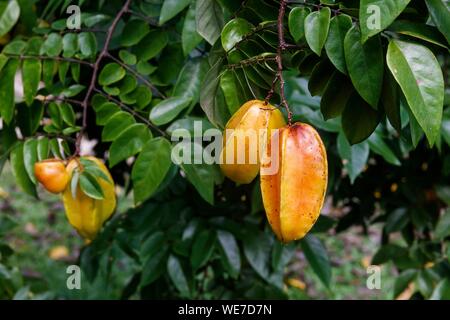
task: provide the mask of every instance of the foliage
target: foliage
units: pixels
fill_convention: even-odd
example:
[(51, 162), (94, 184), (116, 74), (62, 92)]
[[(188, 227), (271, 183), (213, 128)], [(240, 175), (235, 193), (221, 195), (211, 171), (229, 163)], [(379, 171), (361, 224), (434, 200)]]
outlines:
[[(373, 259), (374, 265), (393, 261), (400, 274), (396, 283), (393, 298), (399, 294), (414, 280), (417, 298), (448, 298), (450, 270), (449, 247), (450, 103), (448, 90), (450, 15), (446, 0), (388, 1), (357, 0), (289, 2), (284, 22), (286, 43), (280, 48), (277, 19), (280, 2), (273, 0), (142, 0), (128, 1), (80, 1), (82, 30), (68, 30), (64, 13), (70, 1), (6, 1), (0, 2), (0, 37), (9, 34), (12, 40), (2, 48), (0, 55), (0, 169), (9, 160), (19, 186), (29, 195), (36, 196), (36, 185), (32, 171), (33, 163), (51, 156), (65, 158), (77, 153), (82, 135), (100, 141), (95, 150), (100, 157), (108, 154), (108, 164), (116, 181), (134, 194), (136, 208), (112, 218), (97, 239), (82, 251), (79, 262), (89, 282), (105, 283), (118, 272), (114, 262), (126, 258), (130, 263), (128, 283), (123, 285), (122, 299), (137, 296), (144, 298), (284, 298), (284, 272), (296, 248), (301, 248), (320, 280), (332, 291), (333, 283), (330, 260), (318, 234), (333, 231), (340, 232), (354, 225), (383, 224), (381, 247)], [(193, 129), (193, 120), (202, 120), (204, 130), (211, 127), (221, 128), (240, 105), (253, 98), (263, 99), (272, 88), (280, 53), (285, 70), (286, 94), (294, 120), (308, 123), (320, 130), (327, 149), (330, 167), (328, 192), (334, 205), (346, 213), (336, 221), (322, 215), (312, 233), (297, 245), (281, 246), (267, 228), (261, 202), (258, 182), (243, 187), (224, 179), (216, 165), (196, 164), (176, 166), (169, 161), (172, 144), (168, 137), (175, 128)], [(368, 28), (370, 5), (378, 5), (381, 11), (380, 29)], [(277, 88), (271, 102), (276, 105), (283, 96)], [(3, 269), (0, 263), (0, 281), (5, 281)], [(206, 146), (197, 144), (196, 153)]]

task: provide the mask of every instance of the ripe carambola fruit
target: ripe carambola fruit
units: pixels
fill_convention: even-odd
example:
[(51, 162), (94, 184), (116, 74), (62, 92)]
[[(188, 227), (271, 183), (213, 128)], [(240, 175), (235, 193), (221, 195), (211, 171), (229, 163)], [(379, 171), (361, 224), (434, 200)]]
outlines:
[[(116, 199), (113, 180), (108, 170), (101, 160), (93, 157), (85, 157), (85, 159), (93, 161), (108, 178), (111, 181), (107, 181), (99, 177), (98, 182), (103, 191), (104, 199), (100, 200), (94, 199), (86, 195), (81, 189), (78, 183), (76, 192), (76, 196), (74, 199), (70, 184), (65, 190), (62, 196), (67, 218), (72, 226), (76, 229), (81, 236), (89, 240), (93, 240), (101, 228), (105, 221), (107, 221), (113, 213), (116, 206)], [(67, 166), (67, 171), (71, 178), (75, 168), (80, 166), (79, 159), (72, 159)]]
[(260, 167), (260, 157), (271, 134), (273, 129), (281, 128), (286, 124), (282, 113), (276, 108), (271, 105), (259, 100), (253, 100), (245, 103), (231, 118), (226, 125), (223, 140), (223, 148), (220, 156), (221, 162), (220, 167), (224, 175), (235, 182), (243, 184), (248, 184), (258, 175)]
[[(261, 166), (261, 189), (264, 206), (268, 220), (274, 232), (281, 241), (285, 243), (303, 238), (312, 227), (318, 218), (324, 201), (327, 186), (328, 174), (328, 167), (325, 147), (317, 131), (309, 125), (301, 123), (296, 123), (291, 126), (287, 126), (281, 129), (275, 134), (265, 150), (265, 156)], [(268, 170), (272, 166), (278, 170)], [(274, 156), (278, 151), (278, 157)], [(271, 158), (271, 161), (264, 161)]]
[(35, 163), (34, 167), (35, 177), (44, 187), (48, 191), (56, 194), (64, 191), (69, 181), (69, 175), (66, 171), (65, 165), (63, 161), (59, 159), (48, 159), (43, 161)]

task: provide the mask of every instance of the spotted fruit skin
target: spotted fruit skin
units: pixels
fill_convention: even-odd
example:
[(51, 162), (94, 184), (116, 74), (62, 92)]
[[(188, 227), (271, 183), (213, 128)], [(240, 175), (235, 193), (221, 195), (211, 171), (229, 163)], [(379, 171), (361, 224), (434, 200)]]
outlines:
[[(328, 173), (328, 167), (326, 151), (323, 143), (317, 131), (309, 125), (301, 123), (296, 123), (291, 126), (287, 126), (281, 129), (265, 150), (265, 157), (270, 158), (271, 152), (278, 152), (278, 157), (274, 157), (272, 161), (262, 163), (261, 170), (261, 189), (263, 202), (267, 217), (273, 231), (282, 242), (286, 243), (303, 238), (307, 234), (319, 217), (324, 201), (327, 187)], [(278, 170), (271, 172), (265, 170), (277, 160)], [(278, 144), (278, 148), (273, 147)]]
[[(278, 109), (271, 105), (259, 100), (251, 100), (242, 105), (238, 111), (234, 114), (228, 122), (225, 128), (223, 142), (223, 148), (220, 156), (221, 162), (220, 167), (224, 175), (233, 181), (240, 184), (247, 184), (253, 181), (258, 174), (260, 169), (260, 158), (270, 136), (273, 130), (285, 126), (285, 121), (283, 115)], [(245, 139), (243, 144), (245, 156), (244, 161), (239, 161), (238, 154), (239, 139), (243, 137)], [(255, 135), (256, 139), (250, 140), (244, 137), (252, 131)], [(256, 157), (251, 158), (255, 153), (256, 149)]]
[(34, 170), (36, 179), (40, 182), (47, 191), (57, 194), (62, 192), (65, 190), (70, 178), (63, 161), (59, 159), (47, 159), (47, 160), (36, 162), (34, 166)]
[[(65, 190), (62, 195), (66, 215), (70, 223), (77, 231), (81, 236), (90, 241), (94, 239), (103, 225), (111, 216), (114, 212), (116, 205), (116, 198), (113, 180), (108, 170), (101, 160), (94, 157), (84, 157), (87, 159), (95, 162), (100, 169), (106, 174), (110, 181), (106, 181), (101, 178), (98, 181), (103, 191), (104, 199), (100, 200), (91, 198), (84, 193), (77, 184), (76, 198), (73, 197), (72, 189), (70, 184)], [(71, 178), (75, 168), (80, 166), (79, 160), (74, 159), (69, 162), (67, 167), (67, 171)]]

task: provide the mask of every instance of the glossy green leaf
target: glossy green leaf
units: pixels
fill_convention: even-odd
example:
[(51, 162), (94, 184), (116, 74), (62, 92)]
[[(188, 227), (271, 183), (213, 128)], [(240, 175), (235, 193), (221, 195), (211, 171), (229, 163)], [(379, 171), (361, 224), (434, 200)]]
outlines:
[(173, 284), (182, 295), (187, 297), (190, 295), (190, 291), (187, 279), (182, 267), (179, 259), (175, 255), (170, 255), (167, 264), (167, 271), (171, 280)]
[(231, 20), (226, 24), (222, 30), (221, 35), (221, 42), (223, 47), (225, 51), (229, 51), (234, 48), (236, 44), (240, 42), (246, 35), (252, 32), (254, 26), (246, 20), (241, 18), (236, 18)]
[(241, 263), (240, 252), (237, 242), (234, 236), (230, 233), (226, 231), (222, 230), (217, 230), (217, 238), (221, 255), (221, 259), (227, 271), (232, 277), (237, 278), (240, 272), (241, 267)]
[(247, 232), (245, 241), (243, 243), (244, 254), (248, 262), (251, 266), (263, 279), (267, 279), (269, 275), (269, 271), (271, 259), (271, 243), (270, 239), (266, 233), (253, 231), (248, 233)]
[(394, 21), (388, 30), (398, 33), (416, 38), (442, 47), (448, 49), (448, 45), (445, 38), (441, 34), (436, 27), (430, 26), (426, 24), (420, 23), (404, 20)]
[(348, 32), (344, 41), (344, 49), (346, 62), (349, 75), (355, 88), (364, 100), (365, 100), (375, 109), (377, 109), (382, 87), (383, 80), (384, 66), (383, 53), (379, 36), (374, 37), (362, 44), (361, 41), (361, 34), (357, 26), (353, 26)]
[(369, 38), (379, 33), (388, 27), (404, 10), (411, 0), (361, 0), (359, 14), (359, 19), (361, 27), (362, 39), (363, 43)]
[(367, 142), (360, 143), (355, 145), (351, 146), (343, 133), (339, 133), (337, 141), (337, 148), (340, 156), (343, 161), (344, 168), (345, 168), (350, 178), (351, 183), (354, 183), (355, 180), (364, 169), (366, 165), (369, 155), (369, 146)]
[(23, 89), (25, 102), (29, 105), (32, 103), (38, 90), (39, 83), (41, 78), (42, 65), (40, 60), (28, 59), (23, 62), (22, 69)]
[(151, 284), (155, 281), (161, 276), (165, 269), (168, 255), (168, 246), (164, 244), (158, 248), (159, 250), (155, 252), (155, 254), (148, 258), (145, 263), (143, 269), (140, 285), (142, 286), (146, 286)]
[(197, 32), (196, 20), (195, 3), (190, 5), (185, 17), (182, 33), (181, 36), (184, 55), (188, 55), (193, 49), (199, 45), (202, 40), (202, 36)]
[(119, 56), (122, 61), (126, 64), (131, 65), (135, 65), (137, 62), (137, 57), (133, 54), (126, 50), (122, 50), (120, 51), (119, 52)]
[(344, 133), (351, 144), (356, 144), (368, 138), (376, 128), (380, 119), (378, 113), (374, 110), (357, 94), (353, 93), (349, 99), (342, 115), (342, 125)]
[(331, 275), (331, 264), (328, 255), (324, 246), (320, 240), (314, 235), (309, 234), (300, 242), (304, 254), (309, 263), (314, 271), (321, 281), (326, 287), (330, 287)]
[(448, 208), (441, 217), (440, 217), (435, 229), (435, 236), (439, 239), (443, 239), (448, 236), (450, 235), (450, 211)]
[(346, 35), (348, 31), (352, 26), (352, 21), (350, 17), (344, 14), (338, 15), (332, 18), (330, 22), (329, 32), (327, 40), (325, 44), (325, 49), (328, 57), (335, 67), (342, 73), (347, 74), (347, 70), (345, 58), (344, 47), (344, 40)]
[(437, 284), (433, 291), (431, 295), (430, 300), (450, 300), (450, 281), (448, 278), (444, 278)]
[(96, 178), (91, 174), (85, 170), (81, 174), (79, 178), (79, 185), (81, 189), (85, 194), (91, 198), (95, 199), (100, 200), (104, 199), (104, 194), (102, 189)]
[(20, 188), (26, 193), (32, 196), (37, 197), (35, 185), (28, 176), (24, 161), (24, 142), (19, 142), (12, 150), (10, 156), (10, 161), (13, 174), (14, 174), (15, 180)]
[(0, 114), (3, 119), (7, 124), (11, 123), (14, 116), (15, 102), (14, 81), (16, 72), (20, 62), (16, 59), (10, 59), (6, 65), (5, 65), (0, 73), (0, 102)]
[(208, 69), (208, 65), (205, 59), (197, 58), (191, 60), (187, 62), (181, 71), (179, 75), (175, 86), (173, 92), (173, 96), (177, 96), (191, 98), (191, 105), (194, 105), (198, 103), (200, 95), (200, 89)]
[(415, 278), (417, 274), (416, 270), (409, 269), (404, 271), (399, 275), (398, 275), (395, 281), (393, 295), (394, 300), (396, 298), (403, 292), (407, 289), (411, 281)]
[(49, 151), (49, 140), (47, 137), (43, 137), (37, 140), (37, 152), (38, 160), (41, 161), (48, 159)]
[(138, 157), (133, 167), (131, 177), (133, 182), (134, 198), (136, 204), (143, 202), (153, 195), (163, 181), (171, 165), (171, 145), (165, 138), (155, 138), (146, 143)]
[(37, 147), (38, 141), (35, 139), (30, 139), (26, 140), (23, 146), (23, 159), (25, 168), (29, 178), (35, 185), (37, 182), (34, 172), (34, 164), (37, 162), (38, 158), (37, 151)]
[(210, 258), (213, 252), (216, 240), (216, 234), (210, 230), (204, 230), (197, 234), (194, 240), (192, 247), (192, 252), (190, 256), (190, 260), (193, 270), (197, 270), (206, 264)]
[(120, 112), (120, 108), (117, 104), (110, 102), (106, 102), (95, 108), (96, 114), (96, 124), (99, 125), (105, 125), (112, 116), (117, 113)]
[(393, 165), (400, 166), (401, 162), (400, 161), (392, 150), (377, 132), (376, 132), (370, 136), (368, 140), (369, 145), (371, 150), (377, 154), (381, 155), (387, 162)]
[(384, 74), (384, 78), (382, 91), (381, 98), (381, 103), (383, 106), (384, 110), (391, 125), (400, 133), (402, 127), (400, 113), (400, 106), (399, 87), (391, 73), (387, 68)]
[(123, 132), (131, 126), (136, 123), (133, 116), (127, 112), (120, 111), (116, 113), (108, 119), (102, 132), (102, 141), (109, 142), (113, 141), (118, 138), (121, 134)]
[(82, 56), (86, 57), (90, 57), (94, 56), (97, 52), (97, 41), (95, 35), (91, 32), (83, 32), (78, 35), (78, 45)]
[(427, 48), (421, 45), (398, 40), (391, 40), (389, 44), (387, 55), (387, 64), (394, 77), (400, 86), (405, 96), (409, 106), (414, 116), (424, 131), (430, 144), (434, 144), (439, 134), (441, 125), (444, 95), (444, 84), (442, 72), (439, 64), (433, 53)]
[(118, 64), (116, 63), (109, 63), (104, 67), (100, 73), (99, 78), (99, 84), (103, 86), (108, 86), (115, 83), (119, 81), (125, 77), (126, 73), (125, 69)]
[(442, 0), (424, 0), (430, 13), (431, 18), (437, 27), (446, 38), (448, 43), (450, 44), (450, 10), (448, 5), (449, 4)]
[(220, 36), (222, 28), (224, 24), (224, 19), (223, 15), (222, 10), (217, 0), (198, 0), (196, 3), (196, 20), (197, 32), (207, 41), (212, 45), (213, 45)]
[(130, 157), (140, 152), (144, 146), (153, 136), (145, 124), (134, 124), (128, 128), (128, 129), (121, 133), (119, 137), (111, 144), (110, 152), (109, 164), (111, 168), (120, 162), (125, 160)]
[(351, 95), (354, 90), (353, 87), (348, 78), (338, 71), (335, 71), (332, 75), (325, 88), (320, 104), (321, 111), (323, 115), (325, 120), (326, 120), (340, 116), (344, 110)]
[(328, 60), (324, 59), (317, 64), (313, 69), (310, 78), (308, 82), (308, 90), (312, 96), (316, 96), (321, 95), (326, 86), (333, 74), (334, 68), (329, 62)]
[(190, 4), (191, 0), (165, 0), (163, 3), (160, 14), (159, 23), (161, 25), (168, 21), (174, 17), (183, 10)]
[(305, 37), (307, 42), (309, 46), (313, 52), (320, 56), (323, 48), (327, 39), (329, 30), (330, 22), (331, 11), (329, 7), (322, 7), (319, 11), (315, 11), (311, 13), (306, 17), (304, 26), (305, 30)]
[(153, 30), (144, 37), (133, 49), (139, 60), (148, 60), (158, 55), (164, 48), (168, 42), (168, 37), (166, 32), (157, 30)]
[(127, 47), (133, 46), (139, 43), (150, 31), (148, 23), (143, 20), (136, 19), (128, 22), (125, 26), (122, 32), (121, 39), (121, 45)]
[(63, 43), (61, 35), (57, 33), (50, 33), (47, 38), (43, 44), (41, 50), (41, 54), (45, 54), (52, 57), (59, 56), (62, 51), (63, 47)]
[(169, 98), (162, 101), (152, 108), (150, 115), (150, 119), (154, 124), (159, 125), (167, 124), (168, 123), (177, 117), (178, 114), (190, 105), (191, 101), (191, 97), (179, 97), (175, 96)]
[(69, 33), (65, 34), (62, 41), (63, 41), (63, 57), (71, 58), (72, 57), (77, 53), (79, 48), (78, 39), (78, 35), (74, 33)]
[(290, 11), (288, 22), (289, 30), (293, 38), (296, 42), (303, 38), (305, 34), (305, 20), (308, 15), (311, 11), (310, 8), (306, 7), (296, 7)]
[(19, 18), (20, 14), (20, 6), (16, 0), (9, 1), (4, 1), (0, 3), (0, 38), (6, 34), (12, 29), (17, 22)]

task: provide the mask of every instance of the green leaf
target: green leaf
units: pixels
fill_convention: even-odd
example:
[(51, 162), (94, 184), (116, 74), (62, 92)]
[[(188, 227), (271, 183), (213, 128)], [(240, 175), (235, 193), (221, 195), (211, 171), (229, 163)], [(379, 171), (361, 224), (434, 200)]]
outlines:
[(184, 55), (188, 55), (193, 49), (199, 45), (202, 40), (201, 34), (198, 34), (196, 26), (196, 20), (195, 3), (190, 5), (185, 17), (182, 33), (181, 36)]
[(145, 144), (152, 138), (151, 133), (145, 124), (134, 124), (128, 128), (128, 129), (121, 133), (119, 137), (111, 144), (110, 152), (109, 164), (111, 168), (120, 162), (125, 160), (130, 157), (140, 152)]
[(126, 50), (120, 50), (119, 52), (119, 56), (122, 61), (126, 64), (131, 65), (135, 65), (137, 62), (137, 57), (133, 54)]
[(378, 125), (380, 119), (378, 113), (369, 106), (357, 93), (353, 93), (349, 99), (342, 115), (342, 128), (347, 138), (352, 145), (363, 141), (371, 135)]
[(64, 83), (66, 78), (66, 76), (70, 66), (70, 63), (67, 61), (62, 61), (59, 63), (58, 70), (58, 76), (60, 81)]
[(24, 192), (32, 196), (37, 197), (35, 185), (30, 179), (27, 172), (24, 161), (24, 142), (19, 142), (12, 150), (10, 154), (10, 161), (13, 174), (18, 185)]
[(319, 10), (311, 13), (306, 17), (304, 25), (306, 41), (313, 52), (320, 56), (323, 48), (327, 39), (329, 30), (330, 22), (331, 11), (329, 7), (324, 7)]
[(329, 32), (327, 40), (325, 44), (325, 49), (328, 56), (330, 60), (337, 69), (344, 74), (347, 74), (347, 70), (345, 58), (344, 47), (344, 40), (346, 35), (348, 31), (352, 26), (352, 21), (350, 16), (343, 14), (335, 16), (331, 19), (330, 23)]
[(41, 161), (48, 159), (49, 151), (49, 140), (47, 137), (43, 137), (39, 139), (38, 138), (37, 148), (37, 152), (38, 160)]
[(269, 272), (271, 252), (271, 240), (268, 235), (262, 232), (258, 232), (254, 230), (252, 230), (246, 234), (246, 238), (243, 244), (244, 254), (248, 262), (251, 266), (263, 279), (267, 279), (269, 276)]
[(83, 171), (80, 176), (79, 179), (79, 184), (81, 189), (85, 194), (91, 198), (95, 199), (100, 200), (104, 199), (104, 194), (102, 189), (96, 178), (91, 174), (89, 172)]
[(370, 136), (368, 140), (369, 145), (371, 150), (375, 153), (382, 156), (387, 162), (391, 164), (396, 166), (400, 166), (401, 164), (400, 160), (399, 160), (395, 154), (382, 138), (376, 131), (375, 133)]
[(340, 156), (344, 163), (344, 167), (347, 171), (349, 175), (352, 185), (358, 176), (364, 169), (368, 159), (369, 153), (369, 146), (367, 142), (356, 144), (352, 146), (349, 144), (343, 133), (338, 134), (337, 146), (338, 150)]
[(414, 116), (424, 131), (431, 146), (435, 143), (441, 127), (442, 115), (444, 96), (444, 82), (442, 72), (439, 64), (436, 58), (429, 49), (421, 45), (398, 40), (391, 40), (389, 44), (387, 55), (387, 64), (394, 77), (400, 86), (405, 96), (409, 106)]
[(168, 37), (166, 32), (158, 30), (154, 30), (149, 33), (133, 48), (134, 52), (138, 58), (138, 60), (144, 60), (146, 61), (158, 55), (166, 46), (168, 42)]
[(15, 102), (15, 95), (14, 88), (15, 86), (14, 81), (16, 72), (19, 65), (18, 59), (10, 59), (4, 67), (0, 73), (0, 102), (0, 112), (1, 116), (6, 123), (6, 124), (10, 124), (14, 116)]
[(431, 26), (421, 23), (413, 22), (405, 20), (401, 20), (399, 21), (395, 21), (389, 28), (389, 30), (401, 34), (416, 38), (442, 47), (448, 50), (448, 45), (445, 38), (441, 34), (436, 27)]
[(129, 98), (136, 100), (136, 105), (137, 109), (142, 110), (146, 107), (148, 106), (152, 99), (152, 92), (147, 86), (143, 85), (139, 85), (133, 92), (128, 95)]
[(100, 73), (99, 78), (99, 84), (103, 86), (108, 86), (115, 83), (119, 81), (125, 77), (126, 73), (125, 69), (118, 64), (116, 63), (109, 63), (104, 67)]
[(192, 252), (190, 256), (191, 265), (194, 271), (196, 271), (207, 263), (213, 253), (216, 239), (216, 234), (209, 230), (204, 230), (198, 234), (195, 238), (192, 247)]
[(79, 47), (78, 40), (78, 35), (74, 33), (70, 33), (65, 34), (62, 41), (63, 41), (63, 57), (70, 58), (74, 56), (78, 51)]
[(118, 138), (121, 134), (131, 126), (136, 123), (133, 116), (127, 112), (120, 111), (111, 116), (106, 123), (104, 128), (102, 132), (102, 141), (107, 142), (111, 142)]
[(200, 89), (208, 69), (208, 65), (205, 59), (197, 58), (191, 60), (187, 62), (183, 68), (180, 73), (172, 94), (173, 96), (177, 96), (191, 98), (191, 105), (194, 105), (198, 103), (200, 95)]
[(33, 59), (27, 59), (23, 62), (22, 69), (23, 89), (25, 102), (26, 102), (28, 106), (31, 105), (37, 92), (39, 84), (41, 77), (41, 70), (42, 68), (41, 61)]
[(400, 101), (398, 84), (396, 82), (390, 71), (386, 69), (384, 74), (384, 78), (382, 91), (381, 98), (381, 102), (384, 108), (387, 117), (391, 125), (400, 133), (402, 126), (400, 114)]
[(429, 269), (423, 269), (425, 270), (420, 270), (417, 275), (416, 282), (417, 288), (418, 290), (422, 295), (423, 296), (427, 298), (431, 296), (433, 290), (434, 282), (431, 274), (430, 273)]
[(444, 278), (437, 284), (429, 299), (432, 300), (450, 300), (450, 281), (448, 278)]
[(383, 54), (380, 38), (378, 36), (371, 39), (362, 44), (361, 41), (361, 34), (357, 26), (353, 26), (348, 32), (344, 41), (344, 48), (345, 58), (349, 75), (355, 88), (361, 96), (365, 100), (376, 110), (382, 87), (384, 67)]
[(206, 75), (202, 87), (200, 95), (200, 104), (203, 110), (207, 116), (209, 121), (215, 126), (224, 127), (227, 121), (230, 116), (227, 109), (225, 100), (223, 95), (220, 89), (220, 82), (222, 66), (222, 61), (218, 60), (210, 69)]
[(248, 34), (253, 30), (254, 26), (246, 20), (241, 18), (236, 18), (229, 21), (224, 27), (221, 33), (221, 39), (222, 45), (225, 51), (229, 51), (234, 48), (237, 43), (239, 42)]
[(227, 231), (221, 230), (217, 230), (217, 237), (221, 254), (221, 259), (227, 272), (234, 278), (237, 278), (239, 275), (241, 267), (241, 261), (239, 248), (235, 238), (232, 234)]
[(435, 237), (439, 239), (443, 239), (446, 237), (450, 235), (450, 209), (447, 209), (441, 217), (440, 217), (435, 229)]
[(409, 269), (404, 271), (399, 275), (398, 275), (395, 281), (393, 295), (393, 299), (397, 298), (399, 295), (407, 289), (411, 281), (415, 278), (417, 274), (416, 270)]
[(146, 261), (144, 265), (140, 284), (142, 288), (143, 287), (149, 285), (159, 278), (164, 272), (167, 260), (168, 251), (168, 246), (163, 244), (163, 245), (159, 247), (155, 254), (149, 257)]
[(36, 132), (41, 124), (41, 121), (43, 117), (44, 111), (44, 105), (41, 101), (35, 100), (30, 107), (24, 104), (20, 104), (16, 105), (17, 110), (16, 119), (16, 123), (20, 129), (21, 132), (24, 137), (34, 136)]
[(145, 261), (148, 259), (152, 259), (154, 255), (156, 255), (161, 249), (166, 241), (164, 233), (161, 231), (156, 231), (148, 236), (148, 237), (142, 244), (140, 248), (140, 257), (141, 261)]
[(320, 104), (321, 111), (323, 115), (325, 120), (335, 118), (341, 115), (345, 108), (350, 97), (354, 90), (352, 85), (348, 79), (348, 78), (338, 71), (335, 71), (332, 75), (325, 88)]
[(330, 64), (328, 60), (324, 59), (317, 64), (313, 69), (310, 78), (308, 82), (308, 89), (312, 96), (316, 96), (321, 95), (333, 73), (334, 69), (332, 65)]
[(79, 179), (80, 177), (80, 173), (78, 169), (76, 170), (74, 170), (74, 171), (71, 178), (70, 185), (72, 198), (75, 199), (77, 198), (78, 186)]
[(121, 39), (121, 45), (126, 47), (130, 47), (135, 45), (139, 43), (150, 31), (148, 23), (143, 20), (137, 19), (128, 22), (125, 26), (122, 32)]
[(37, 182), (34, 172), (34, 165), (37, 161), (38, 156), (37, 155), (37, 147), (38, 141), (35, 139), (29, 139), (25, 141), (23, 148), (23, 158), (25, 168), (29, 178), (35, 185)]
[(1, 37), (8, 33), (14, 26), (17, 22), (19, 18), (20, 14), (20, 6), (16, 0), (12, 0), (6, 2), (4, 1), (0, 3), (0, 37)]
[(197, 32), (208, 42), (213, 45), (220, 36), (222, 28), (224, 24), (224, 20), (223, 13), (219, 4), (216, 0), (197, 0), (196, 5), (196, 20)]
[(72, 97), (76, 96), (82, 92), (85, 88), (85, 85), (75, 84), (64, 89), (61, 93), (61, 95), (62, 95), (69, 98)]
[(191, 97), (179, 97), (175, 96), (169, 98), (162, 101), (152, 108), (150, 115), (150, 119), (154, 124), (159, 125), (167, 124), (168, 123), (177, 117), (179, 113), (189, 106), (191, 102)]
[(309, 234), (300, 242), (304, 254), (309, 263), (316, 274), (324, 285), (328, 288), (330, 287), (331, 275), (331, 266), (329, 258), (325, 248), (321, 241), (314, 235)]
[(76, 117), (75, 113), (72, 107), (69, 103), (62, 103), (59, 107), (62, 118), (65, 123), (70, 126), (74, 126), (75, 125)]
[(447, 3), (442, 0), (425, 0), (428, 9), (431, 17), (437, 27), (446, 38), (448, 43), (450, 44), (450, 11)]
[(62, 51), (63, 47), (63, 43), (62, 38), (58, 33), (50, 33), (47, 38), (43, 44), (41, 48), (41, 54), (45, 54), (51, 57), (59, 56)]
[(42, 77), (45, 85), (47, 87), (51, 87), (53, 83), (53, 78), (55, 74), (56, 70), (56, 65), (57, 67), (56, 61), (52, 60), (44, 60), (43, 63)]
[(409, 3), (411, 0), (361, 0), (360, 3), (359, 17), (362, 35), (362, 42), (364, 43), (368, 39), (384, 30), (401, 14)]
[(165, 138), (155, 138), (146, 143), (133, 166), (131, 176), (133, 184), (134, 198), (136, 204), (143, 202), (153, 195), (163, 181), (171, 165), (171, 145)]
[(90, 57), (94, 56), (97, 52), (97, 41), (95, 35), (91, 32), (83, 32), (78, 35), (78, 45), (81, 53), (83, 57)]
[(389, 234), (390, 233), (401, 231), (408, 223), (410, 221), (408, 213), (406, 209), (404, 208), (397, 208), (397, 209), (390, 213), (386, 221), (385, 228), (385, 232)]
[(191, 0), (165, 0), (163, 3), (160, 14), (159, 23), (161, 25), (173, 18), (190, 4)]
[(111, 102), (106, 102), (95, 108), (96, 116), (96, 124), (99, 125), (105, 125), (112, 116), (117, 113), (121, 111), (120, 107), (116, 104)]
[(174, 255), (170, 255), (167, 264), (167, 270), (169, 277), (174, 285), (181, 294), (182, 296), (189, 297), (190, 293), (189, 287), (187, 279), (180, 262), (178, 258)]
[(289, 29), (290, 32), (293, 38), (296, 42), (303, 38), (305, 34), (305, 20), (308, 15), (311, 11), (310, 8), (304, 7), (297, 7), (293, 9), (292, 9), (289, 15), (288, 23)]

